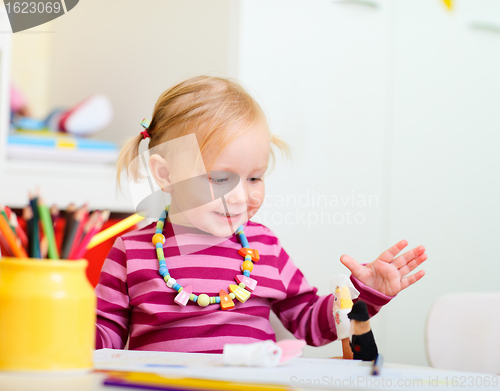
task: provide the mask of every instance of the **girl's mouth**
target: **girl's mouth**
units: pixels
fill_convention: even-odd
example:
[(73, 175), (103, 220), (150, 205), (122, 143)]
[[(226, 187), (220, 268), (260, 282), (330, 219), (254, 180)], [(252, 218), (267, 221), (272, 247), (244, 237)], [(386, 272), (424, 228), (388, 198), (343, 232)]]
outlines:
[(229, 214), (217, 212), (214, 212), (215, 214), (219, 216), (226, 221), (231, 221), (233, 222), (239, 219), (241, 215), (241, 213), (239, 214), (235, 214), (229, 213)]

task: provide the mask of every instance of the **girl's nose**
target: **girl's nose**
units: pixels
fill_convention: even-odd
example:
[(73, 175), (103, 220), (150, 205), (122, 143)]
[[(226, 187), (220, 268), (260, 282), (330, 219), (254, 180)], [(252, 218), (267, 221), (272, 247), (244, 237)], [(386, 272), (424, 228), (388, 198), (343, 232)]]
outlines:
[(225, 196), (226, 201), (227, 203), (236, 204), (245, 204), (246, 202), (246, 190), (243, 185), (241, 181), (240, 181), (236, 187)]

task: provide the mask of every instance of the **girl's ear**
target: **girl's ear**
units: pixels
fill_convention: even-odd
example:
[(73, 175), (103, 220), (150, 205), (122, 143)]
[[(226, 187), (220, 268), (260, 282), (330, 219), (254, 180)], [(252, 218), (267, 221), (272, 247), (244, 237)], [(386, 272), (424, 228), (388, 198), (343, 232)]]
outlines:
[(166, 159), (156, 154), (152, 154), (149, 159), (149, 167), (152, 174), (156, 182), (161, 189), (166, 192), (171, 192), (171, 177), (170, 168), (168, 163)]

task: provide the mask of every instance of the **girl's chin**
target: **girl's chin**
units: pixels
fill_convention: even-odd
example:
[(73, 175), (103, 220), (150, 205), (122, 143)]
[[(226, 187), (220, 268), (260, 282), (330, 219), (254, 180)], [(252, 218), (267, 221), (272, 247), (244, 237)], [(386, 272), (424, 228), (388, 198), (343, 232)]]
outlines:
[(223, 216), (217, 213), (218, 212), (213, 212), (215, 219), (216, 224), (213, 226), (213, 230), (218, 232), (217, 233), (213, 232), (214, 235), (219, 236), (229, 236), (233, 234), (240, 225), (244, 224), (247, 220), (245, 214), (240, 214), (233, 216), (229, 217)]

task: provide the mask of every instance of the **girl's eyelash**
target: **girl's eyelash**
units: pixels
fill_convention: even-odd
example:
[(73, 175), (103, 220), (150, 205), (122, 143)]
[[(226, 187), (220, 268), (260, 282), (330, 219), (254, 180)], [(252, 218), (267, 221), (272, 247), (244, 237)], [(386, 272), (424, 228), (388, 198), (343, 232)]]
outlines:
[(221, 184), (227, 181), (229, 179), (227, 178), (209, 178), (210, 182), (214, 183), (215, 184)]
[[(220, 184), (224, 183), (228, 181), (228, 178), (209, 178), (209, 181), (214, 184)], [(249, 178), (249, 180), (252, 182), (256, 182), (264, 180), (260, 177), (251, 177), (253, 178)]]

